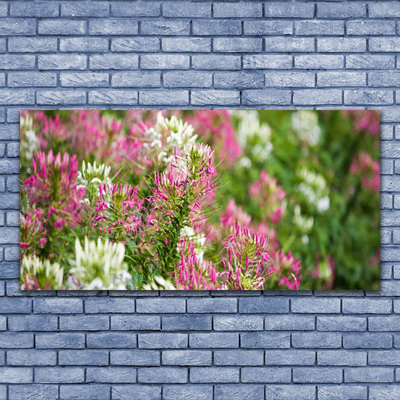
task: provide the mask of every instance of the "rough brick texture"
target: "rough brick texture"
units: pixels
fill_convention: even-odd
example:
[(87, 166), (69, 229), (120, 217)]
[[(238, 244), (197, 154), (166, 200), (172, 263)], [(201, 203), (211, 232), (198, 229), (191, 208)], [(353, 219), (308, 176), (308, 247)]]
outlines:
[[(301, 1), (163, 1), (52, 0), (46, 1), (0, 1), (0, 372), (0, 399), (218, 399), (371, 399), (400, 399), (400, 233), (400, 90), (400, 36), (400, 4), (396, 1)], [(19, 110), (26, 108), (149, 108), (153, 107), (190, 108), (381, 108), (382, 237), (381, 291), (274, 293), (201, 292), (185, 293), (150, 292), (26, 293), (19, 291), (18, 211), (19, 207)]]

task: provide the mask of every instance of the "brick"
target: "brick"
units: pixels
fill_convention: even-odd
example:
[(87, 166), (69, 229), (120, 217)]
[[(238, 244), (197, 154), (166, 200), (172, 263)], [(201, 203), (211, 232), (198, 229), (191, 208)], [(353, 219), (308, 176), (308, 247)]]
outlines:
[(260, 314), (260, 316), (214, 316), (214, 330), (219, 331), (232, 331), (236, 330), (245, 331), (252, 331), (263, 330), (263, 318)]
[(253, 385), (242, 385), (237, 386), (233, 385), (215, 385), (215, 400), (228, 400), (226, 399), (235, 400), (242, 400), (247, 398), (250, 399), (264, 399), (264, 386), (260, 385)]
[(240, 95), (238, 92), (225, 90), (191, 90), (191, 104), (198, 106), (210, 104), (225, 105), (240, 105)]
[(212, 317), (210, 316), (187, 315), (183, 316), (162, 316), (162, 329), (165, 331), (190, 331), (194, 330), (198, 331), (211, 330), (212, 328)]
[(176, 348), (186, 348), (188, 344), (188, 334), (172, 333), (150, 333), (148, 334), (139, 334), (139, 348), (151, 349)]
[(25, 348), (33, 348), (34, 342), (34, 335), (31, 333), (16, 333), (4, 332), (0, 332), (0, 340), (2, 349), (13, 348), (18, 348), (16, 349)]
[(158, 316), (153, 316), (129, 315), (123, 316), (111, 316), (111, 329), (116, 330), (159, 330), (161, 326), (160, 317)]
[(315, 74), (307, 72), (283, 72), (279, 71), (279, 72), (272, 71), (265, 74), (265, 86), (273, 88), (276, 87), (285, 87), (283, 88), (292, 87), (315, 87)]
[(187, 306), (187, 311), (190, 313), (233, 313), (237, 312), (237, 300), (234, 298), (205, 298), (203, 299), (188, 299)]
[(302, 350), (265, 350), (265, 365), (274, 365), (278, 366), (285, 365), (289, 366), (296, 365), (314, 365), (316, 361), (316, 354), (314, 351)]
[[(241, 21), (231, 20), (193, 20), (192, 25), (193, 35), (197, 35), (200, 36), (204, 35), (209, 36), (219, 36), (223, 35), (226, 36), (230, 36), (241, 35), (242, 30), (242, 26)], [(171, 4), (170, 2), (165, 4)], [(186, 4), (187, 6), (190, 4)]]
[(369, 6), (369, 17), (372, 18), (391, 18), (400, 17), (400, 5), (396, 2), (388, 2), (380, 3), (382, 2), (372, 3)]
[(372, 331), (399, 331), (400, 329), (400, 316), (385, 316), (381, 317), (370, 317), (368, 321), (369, 330)]
[[(208, 72), (194, 71), (190, 70), (190, 71), (176, 71), (165, 72), (163, 75), (163, 81), (164, 87), (181, 88), (204, 87), (212, 87), (212, 73)], [(157, 86), (160, 86), (159, 78)]]
[(53, 90), (49, 91), (42, 91), (37, 93), (37, 99), (36, 101), (38, 105), (61, 105), (82, 104), (86, 104), (86, 95), (85, 91), (79, 91), (75, 90), (67, 91), (69, 90), (58, 91)]
[(61, 17), (103, 17), (109, 15), (109, 5), (105, 2), (95, 1), (91, 1), (93, 2), (61, 3)]
[(264, 6), (264, 17), (275, 18), (314, 18), (314, 4), (310, 3), (296, 4), (280, 2), (267, 2)]
[(340, 299), (303, 299), (297, 298), (292, 300), (291, 305), (292, 312), (297, 313), (340, 313)]
[(343, 309), (343, 313), (366, 314), (390, 314), (392, 310), (392, 303), (390, 300), (380, 299), (343, 299), (342, 304)]
[[(192, 65), (193, 69), (208, 70), (239, 70), (241, 67), (241, 60), (240, 56), (232, 55), (211, 55), (192, 55)], [(187, 62), (187, 68), (189, 65), (189, 59)]]
[(341, 72), (333, 71), (329, 71), (325, 72), (318, 72), (317, 77), (317, 83), (319, 87), (332, 87), (341, 86), (345, 87), (352, 86), (366, 86), (366, 73), (362, 72), (355, 72), (339, 71)]
[(365, 352), (354, 351), (336, 350), (328, 350), (326, 351), (318, 351), (317, 356), (317, 364), (323, 366), (367, 366), (367, 353)]
[(136, 383), (136, 370), (131, 368), (115, 367), (110, 367), (108, 368), (87, 368), (86, 373), (86, 382), (89, 383)]
[[(381, 174), (384, 175), (392, 175), (393, 173), (393, 160), (388, 160), (382, 159), (381, 162)], [(385, 140), (385, 137), (389, 138), (386, 140), (391, 140), (393, 139), (389, 136), (390, 134), (390, 130), (385, 130), (381, 128), (381, 140)], [(393, 198), (390, 194), (388, 198), (387, 196), (381, 196), (381, 204), (384, 202), (391, 202), (389, 199)]]
[(267, 316), (265, 319), (265, 330), (288, 330), (301, 331), (314, 330), (315, 326), (315, 317), (292, 315), (281, 315), (277, 316)]
[(367, 332), (369, 333), (347, 334), (343, 335), (343, 347), (346, 348), (362, 349), (377, 348), (392, 348), (392, 338), (390, 334), (384, 333), (373, 333)]
[(6, 19), (0, 20), (0, 36), (28, 35), (34, 35), (36, 32), (36, 19), (17, 18), (13, 18), (10, 24), (10, 19)]
[(342, 383), (342, 370), (339, 368), (328, 368), (330, 367), (322, 368), (300, 368), (298, 367), (293, 369), (293, 382), (296, 383)]
[[(8, 43), (8, 48), (10, 52), (23, 53), (21, 52), (36, 53), (40, 53), (53, 52), (57, 51), (57, 38), (25, 37), (10, 37)], [(33, 56), (28, 56), (33, 58)]]
[(174, 366), (178, 365), (187, 366), (206, 366), (212, 364), (212, 351), (188, 350), (168, 350), (162, 352), (162, 365), (169, 365)]
[(64, 19), (58, 19), (56, 20), (40, 20), (38, 23), (38, 33), (41, 35), (82, 35), (86, 33), (86, 26), (85, 21), (74, 20)]
[(264, 355), (263, 351), (259, 350), (218, 350), (214, 352), (214, 364), (222, 366), (240, 366), (251, 365), (249, 366), (264, 365)]
[(235, 52), (233, 53), (242, 52), (260, 52), (262, 49), (262, 38), (214, 38), (213, 43), (213, 51), (218, 52)]
[(354, 383), (362, 383), (364, 382), (369, 383), (373, 383), (377, 382), (380, 383), (393, 382), (394, 378), (393, 369), (389, 368), (382, 368), (376, 367), (372, 368), (368, 367), (362, 368), (346, 368), (344, 371), (344, 381)]
[(122, 299), (114, 298), (115, 299), (106, 298), (102, 299), (100, 298), (85, 299), (85, 312), (88, 313), (133, 313), (135, 310), (135, 299)]
[(206, 368), (196, 368), (190, 368), (190, 382), (195, 383), (239, 383), (239, 368), (220, 367)]
[(110, 398), (110, 386), (106, 385), (96, 384), (92, 385), (60, 385), (60, 399), (64, 400), (65, 399), (87, 399), (106, 400)]
[(345, 400), (357, 399), (361, 399), (366, 400), (367, 398), (367, 387), (362, 386), (350, 385), (346, 385), (340, 386), (336, 385), (332, 386), (324, 386), (318, 385), (318, 398), (321, 400), (334, 400), (338, 398)]
[(156, 55), (142, 55), (140, 58), (140, 65), (142, 69), (189, 69), (189, 56), (185, 55), (174, 55), (158, 54)]
[(241, 374), (242, 382), (247, 383), (290, 383), (291, 379), (291, 368), (278, 368), (252, 367), (242, 368)]
[(171, 21), (165, 20), (145, 20), (141, 22), (141, 35), (173, 36), (174, 35), (189, 35), (190, 31), (190, 21), (178, 20)]
[(85, 378), (84, 377), (84, 368), (75, 367), (63, 368), (54, 367), (52, 368), (37, 368), (35, 371), (35, 382), (40, 383), (83, 383)]
[(264, 39), (265, 51), (270, 52), (280, 52), (289, 53), (296, 52), (294, 53), (303, 52), (311, 52), (315, 50), (315, 46), (314, 39), (310, 38), (302, 38), (272, 37), (268, 37)]
[[(189, 105), (189, 92), (186, 90), (177, 90), (168, 92), (156, 91), (139, 91), (139, 104), (144, 105), (181, 105)], [(181, 312), (179, 307), (169, 312), (177, 313)], [(167, 306), (164, 312), (168, 312), (167, 310), (171, 308)], [(145, 310), (145, 306), (141, 309)], [(163, 312), (160, 309), (159, 313)]]
[(112, 386), (112, 398), (120, 400), (140, 400), (144, 398), (151, 400), (161, 400), (161, 387), (152, 385), (153, 386), (142, 385), (134, 384), (136, 385)]
[(293, 35), (293, 23), (290, 21), (268, 20), (262, 21), (244, 21), (244, 34), (247, 35), (258, 35), (256, 36), (263, 35)]
[(160, 3), (156, 2), (143, 2), (134, 3), (126, 1), (127, 2), (117, 2), (111, 4), (111, 15), (117, 17), (153, 17), (160, 16)]
[(55, 73), (38, 72), (34, 72), (10, 72), (8, 75), (8, 86), (11, 87), (57, 87), (57, 77)]
[(243, 68), (246, 69), (292, 69), (292, 57), (288, 55), (243, 55)]
[(8, 326), (9, 330), (14, 331), (56, 331), (58, 328), (58, 322), (57, 317), (53, 316), (42, 316), (31, 315), (27, 316), (8, 316)]
[[(0, 298), (0, 314), (4, 314), (9, 313), (11, 309), (13, 313), (18, 314), (29, 314), (31, 311), (32, 303), (31, 299), (27, 298)], [(3, 227), (2, 230), (4, 229)]]
[(316, 395), (316, 390), (315, 386), (303, 385), (267, 385), (265, 389), (266, 398), (270, 399), (290, 400), (294, 400), (300, 398), (306, 400), (314, 400)]
[(212, 398), (213, 390), (212, 386), (206, 385), (187, 385), (181, 386), (183, 385), (168, 385), (163, 387), (163, 400), (185, 400), (189, 398), (195, 398), (199, 400), (206, 400)]
[(83, 301), (80, 299), (51, 298), (47, 299), (40, 299), (38, 298), (33, 300), (33, 309), (35, 313), (65, 314), (74, 313), (83, 313)]
[[(388, 35), (395, 35), (395, 25), (394, 21), (386, 21), (378, 20), (380, 21), (368, 20), (355, 20), (351, 21), (346, 21), (346, 31), (347, 35), (367, 36)], [(371, 8), (369, 8), (369, 12), (371, 15)], [(372, 6), (372, 4), (369, 5)]]
[(139, 366), (156, 366), (160, 365), (160, 354), (158, 351), (146, 350), (112, 350), (110, 353), (110, 361), (111, 365), (116, 365)]
[(68, 54), (57, 54), (53, 55), (38, 55), (38, 70), (60, 70), (77, 69), (82, 70), (86, 68), (87, 64), (87, 60), (85, 55)]
[(89, 22), (89, 35), (134, 35), (138, 34), (138, 21), (131, 19), (121, 20), (123, 19), (116, 19), (110, 18), (104, 19), (98, 18), (100, 19), (91, 19)]
[(162, 13), (164, 17), (179, 18), (204, 18), (211, 17), (211, 3), (197, 3), (177, 2), (169, 3), (167, 2), (162, 5)]
[(229, 8), (223, 3), (214, 3), (213, 14), (214, 18), (240, 18), (247, 17), (256, 18), (262, 17), (262, 4), (256, 3), (240, 3), (234, 4), (236, 3), (229, 4)]
[(103, 366), (108, 365), (108, 352), (103, 350), (60, 350), (59, 353), (59, 365), (66, 365), (64, 366), (73, 365), (86, 365)]
[(109, 69), (113, 70), (136, 69), (138, 68), (138, 56), (136, 55), (112, 54), (100, 54), (98, 55), (91, 55), (89, 59), (89, 64), (91, 69), (98, 70)]
[(4, 70), (23, 69), (28, 70), (34, 68), (35, 62), (35, 55), (14, 55), (2, 54), (0, 61), (0, 68)]
[(138, 382), (143, 383), (187, 383), (188, 379), (188, 370), (185, 368), (173, 368), (175, 367), (167, 368), (162, 367), (160, 368), (153, 368), (149, 368), (141, 369), (140, 367), (138, 370)]
[(366, 331), (367, 325), (366, 317), (337, 316), (322, 316), (317, 318), (317, 329), (320, 331)]
[(106, 316), (79, 315), (78, 315), (72, 316), (64, 316), (60, 317), (60, 329), (65, 331), (74, 330), (86, 330), (90, 331), (107, 330), (109, 329), (109, 318)]
[(393, 104), (393, 92), (390, 90), (372, 90), (367, 89), (363, 90), (344, 90), (344, 100), (345, 104), (354, 105), (358, 105), (362, 104), (367, 105), (388, 105)]
[(289, 312), (289, 299), (276, 297), (272, 298), (262, 297), (257, 298), (243, 298), (239, 299), (239, 313), (256, 313), (258, 312), (263, 313), (285, 313)]
[(137, 340), (137, 335), (131, 332), (127, 333), (123, 332), (101, 332), (99, 333), (93, 333), (87, 334), (87, 347), (90, 348), (135, 348)]
[(10, 4), (10, 16), (15, 17), (55, 17), (59, 16), (59, 6), (57, 3), (41, 2), (34, 2), (29, 3), (21, 2), (14, 2)]
[(158, 38), (146, 37), (135, 37), (131, 38), (116, 38), (111, 39), (111, 51), (116, 52), (156, 52), (160, 50), (160, 41)]
[(400, 351), (394, 350), (383, 350), (375, 351), (377, 350), (373, 350), (368, 352), (368, 361), (369, 365), (396, 365), (394, 366), (400, 365)]
[(340, 55), (323, 55), (317, 54), (319, 55), (295, 55), (295, 67), (302, 69), (338, 69), (343, 68), (344, 62), (344, 56)]
[(163, 38), (161, 47), (163, 52), (175, 52), (180, 53), (184, 47), (186, 52), (211, 52), (211, 39), (207, 38)]
[(138, 96), (137, 92), (128, 90), (120, 90), (104, 89), (102, 90), (94, 90), (90, 92), (88, 100), (89, 104), (114, 104), (119, 105), (117, 104), (133, 105), (137, 104), (138, 100)]
[(368, 82), (369, 86), (374, 87), (389, 87), (398, 86), (400, 83), (400, 71), (390, 71), (386, 72), (380, 71), (374, 71), (369, 73), (368, 78)]
[(18, 383), (29, 383), (33, 381), (33, 369), (24, 367), (20, 368), (14, 368), (4, 367), (0, 369), (0, 383), (5, 383), (9, 384)]
[(244, 90), (242, 93), (242, 101), (243, 105), (260, 105), (264, 104), (283, 105), (289, 105), (291, 102), (291, 92), (287, 90), (270, 90), (272, 91), (260, 90), (255, 89), (253, 90)]
[(290, 333), (263, 333), (249, 333), (241, 334), (241, 347), (244, 348), (290, 348)]
[[(109, 77), (107, 73), (94, 73), (90, 72), (88, 73), (82, 72), (74, 73), (76, 72), (66, 73), (62, 72), (60, 75), (60, 83), (62, 87), (105, 87), (109, 85)], [(42, 76), (45, 73), (41, 73)]]
[(32, 384), (28, 385), (15, 385), (9, 386), (9, 400), (29, 399), (42, 400), (46, 400), (50, 398), (58, 398), (58, 387), (55, 385), (41, 385)]
[(55, 366), (56, 364), (57, 355), (56, 351), (50, 350), (28, 350), (12, 350), (7, 352), (7, 364), (11, 366)]
[(325, 52), (330, 53), (328, 52), (341, 53), (346, 52), (346, 53), (350, 52), (361, 53), (366, 51), (366, 39), (358, 38), (317, 38), (317, 51), (321, 52)]
[(317, 35), (334, 36), (339, 36), (344, 35), (344, 21), (332, 21), (310, 20), (306, 20), (304, 21), (295, 21), (295, 31), (296, 35), (303, 36), (313, 36)]
[(292, 346), (295, 348), (341, 348), (341, 334), (337, 333), (315, 332), (309, 332), (305, 333), (292, 333)]
[(335, 18), (340, 19), (355, 18), (366, 17), (367, 15), (366, 5), (358, 3), (346, 3), (342, 4), (338, 7), (335, 3), (317, 3), (317, 18)]
[(217, 348), (239, 348), (239, 333), (194, 333), (189, 335), (189, 346), (192, 348), (210, 348), (208, 347)]
[(104, 52), (108, 51), (108, 39), (92, 37), (93, 38), (60, 38), (60, 51), (67, 52)]
[(394, 68), (395, 62), (394, 57), (389, 55), (374, 55), (368, 54), (370, 55), (346, 55), (346, 68), (353, 69), (390, 69)]
[(372, 52), (396, 52), (399, 50), (400, 46), (400, 38), (387, 37), (383, 38), (375, 37), (369, 39), (369, 50)]

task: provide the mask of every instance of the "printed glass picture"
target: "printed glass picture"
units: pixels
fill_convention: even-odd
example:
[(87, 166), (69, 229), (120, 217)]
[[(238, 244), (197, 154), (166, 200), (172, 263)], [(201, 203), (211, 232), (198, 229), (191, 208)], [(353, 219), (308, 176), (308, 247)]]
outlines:
[(380, 289), (380, 239), (380, 118), (379, 111), (269, 111), (183, 110), (22, 111), (21, 116), (21, 245), (20, 280), (22, 290), (329, 290)]

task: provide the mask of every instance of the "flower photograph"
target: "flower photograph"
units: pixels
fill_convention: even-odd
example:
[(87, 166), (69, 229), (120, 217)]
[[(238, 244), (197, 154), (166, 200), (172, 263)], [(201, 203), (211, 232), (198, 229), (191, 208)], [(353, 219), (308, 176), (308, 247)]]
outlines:
[(233, 110), (26, 110), (21, 112), (20, 177), (20, 290), (373, 290), (380, 289), (380, 113), (373, 110), (299, 110), (295, 111)]

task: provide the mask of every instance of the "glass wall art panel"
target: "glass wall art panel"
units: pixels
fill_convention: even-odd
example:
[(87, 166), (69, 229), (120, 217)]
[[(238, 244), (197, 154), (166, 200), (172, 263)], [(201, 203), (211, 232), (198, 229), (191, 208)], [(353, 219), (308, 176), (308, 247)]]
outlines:
[(374, 290), (380, 289), (380, 111), (358, 111), (168, 110), (85, 110), (21, 111), (21, 185), (21, 242), (20, 281), (22, 290)]

